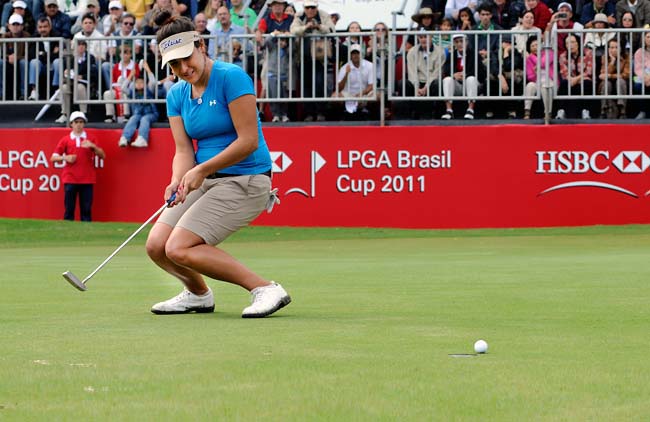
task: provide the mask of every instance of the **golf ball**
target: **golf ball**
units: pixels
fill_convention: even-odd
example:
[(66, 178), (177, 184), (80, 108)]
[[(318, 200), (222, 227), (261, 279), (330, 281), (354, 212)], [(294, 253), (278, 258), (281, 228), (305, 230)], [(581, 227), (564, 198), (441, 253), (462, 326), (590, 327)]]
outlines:
[(475, 352), (480, 354), (485, 353), (486, 353), (488, 349), (488, 345), (486, 341), (482, 340), (479, 340), (474, 343), (474, 348)]

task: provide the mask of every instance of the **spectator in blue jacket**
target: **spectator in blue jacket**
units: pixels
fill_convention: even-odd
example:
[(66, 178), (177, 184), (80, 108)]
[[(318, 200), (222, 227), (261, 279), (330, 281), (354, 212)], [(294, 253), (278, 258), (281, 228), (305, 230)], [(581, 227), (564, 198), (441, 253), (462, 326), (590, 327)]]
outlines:
[(580, 22), (586, 29), (593, 28), (593, 22), (596, 15), (601, 13), (606, 15), (610, 26), (616, 26), (616, 9), (615, 2), (611, 2), (607, 0), (593, 0), (593, 1), (585, 4), (581, 12)]
[(59, 34), (64, 38), (68, 39), (72, 39), (71, 30), (71, 19), (67, 14), (60, 12), (57, 0), (44, 0), (46, 15), (51, 19), (52, 25), (52, 31)]

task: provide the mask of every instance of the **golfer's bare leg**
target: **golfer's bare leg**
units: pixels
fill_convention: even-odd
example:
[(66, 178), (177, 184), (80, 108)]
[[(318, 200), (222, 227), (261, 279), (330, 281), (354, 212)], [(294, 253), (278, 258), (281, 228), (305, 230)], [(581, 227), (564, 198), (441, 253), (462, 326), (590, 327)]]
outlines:
[(165, 246), (172, 232), (173, 228), (167, 224), (161, 223), (156, 223), (150, 232), (146, 244), (146, 250), (148, 255), (157, 265), (170, 274), (178, 278), (186, 287), (191, 292), (197, 295), (203, 295), (208, 291), (208, 287), (200, 274), (192, 269), (178, 265), (173, 261), (169, 259), (165, 252)]
[(238, 285), (250, 291), (256, 288), (269, 285), (268, 281), (256, 274), (223, 250), (204, 243), (203, 239), (188, 230), (178, 227), (173, 229), (167, 241), (165, 250), (166, 256), (178, 267), (186, 267), (211, 278), (228, 282)]

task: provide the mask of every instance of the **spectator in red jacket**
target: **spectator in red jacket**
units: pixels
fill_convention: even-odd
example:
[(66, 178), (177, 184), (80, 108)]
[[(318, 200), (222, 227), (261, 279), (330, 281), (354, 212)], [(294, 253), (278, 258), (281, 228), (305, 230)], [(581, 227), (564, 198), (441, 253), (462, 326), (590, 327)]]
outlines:
[(534, 26), (544, 31), (550, 20), (551, 20), (552, 14), (551, 10), (542, 2), (538, 0), (525, 0), (525, 5), (527, 10), (532, 10), (535, 16)]
[(136, 79), (140, 74), (140, 67), (132, 60), (133, 50), (132, 45), (128, 43), (122, 43), (120, 46), (120, 52), (121, 60), (113, 66), (111, 77), (111, 87), (102, 94), (105, 101), (106, 115), (105, 123), (109, 123), (117, 121), (121, 124), (124, 120), (124, 116), (128, 114), (128, 104), (117, 104), (117, 118), (115, 117), (116, 113), (116, 104), (110, 101), (121, 98), (121, 92), (123, 85), (128, 85), (127, 81), (131, 73), (135, 73)]

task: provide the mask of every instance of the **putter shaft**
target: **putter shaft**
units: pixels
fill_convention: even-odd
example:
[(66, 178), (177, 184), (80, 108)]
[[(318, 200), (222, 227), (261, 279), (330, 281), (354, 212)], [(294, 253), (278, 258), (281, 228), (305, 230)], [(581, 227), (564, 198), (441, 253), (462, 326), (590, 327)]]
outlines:
[(116, 254), (138, 234), (153, 220), (164, 211), (163, 210), (173, 203), (176, 197), (175, 192), (159, 209), (132, 234), (109, 256), (92, 272), (86, 277), (82, 281), (71, 272), (66, 270), (62, 275), (68, 282), (80, 291), (86, 291), (86, 282), (90, 279), (110, 261)]

